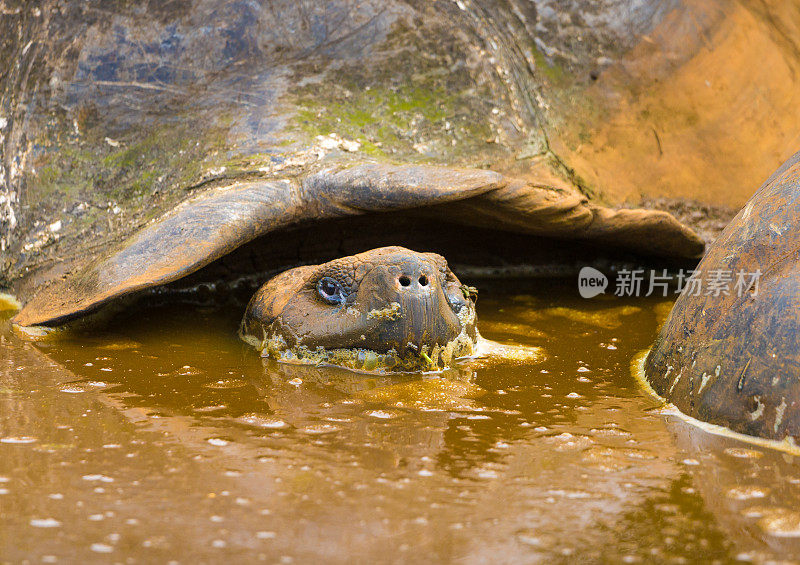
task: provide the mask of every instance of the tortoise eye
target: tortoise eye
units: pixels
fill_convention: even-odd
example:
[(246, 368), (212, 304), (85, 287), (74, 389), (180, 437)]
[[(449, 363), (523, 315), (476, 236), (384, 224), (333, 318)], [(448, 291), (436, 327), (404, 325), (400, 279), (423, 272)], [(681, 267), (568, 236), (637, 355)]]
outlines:
[(341, 304), (345, 298), (343, 289), (340, 283), (330, 277), (322, 277), (317, 284), (317, 290), (321, 298), (326, 302), (333, 305)]

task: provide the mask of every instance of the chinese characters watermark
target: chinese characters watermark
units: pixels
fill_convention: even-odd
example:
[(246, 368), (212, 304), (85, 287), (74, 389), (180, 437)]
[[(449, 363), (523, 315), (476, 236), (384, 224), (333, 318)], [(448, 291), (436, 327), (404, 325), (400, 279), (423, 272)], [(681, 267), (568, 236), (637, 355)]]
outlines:
[[(704, 272), (700, 270), (681, 270), (670, 274), (666, 268), (660, 272), (650, 269), (620, 269), (616, 275), (614, 295), (619, 297), (660, 296), (666, 297), (672, 294), (685, 294), (691, 296), (699, 296), (703, 295), (716, 297), (734, 294), (740, 297), (749, 292), (753, 296), (757, 296), (761, 274), (760, 269), (753, 272), (716, 269)], [(579, 274), (579, 292), (583, 298), (590, 298), (605, 292), (609, 282), (605, 275), (592, 267), (583, 267)]]

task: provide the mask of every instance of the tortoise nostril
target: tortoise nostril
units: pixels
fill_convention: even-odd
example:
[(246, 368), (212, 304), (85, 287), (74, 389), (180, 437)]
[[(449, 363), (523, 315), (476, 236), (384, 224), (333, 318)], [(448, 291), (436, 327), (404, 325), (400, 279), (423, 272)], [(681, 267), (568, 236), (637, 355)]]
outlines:
[(422, 286), (427, 286), (428, 284), (428, 279), (425, 275), (421, 275), (419, 279), (419, 284)]
[(398, 278), (399, 281), (402, 286), (406, 287), (410, 286), (411, 282), (410, 278), (408, 276), (404, 275)]

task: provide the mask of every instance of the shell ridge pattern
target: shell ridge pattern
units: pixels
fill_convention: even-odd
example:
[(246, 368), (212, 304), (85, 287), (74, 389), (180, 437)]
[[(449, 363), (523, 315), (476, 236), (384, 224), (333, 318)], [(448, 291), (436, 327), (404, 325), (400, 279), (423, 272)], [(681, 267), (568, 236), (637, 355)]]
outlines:
[(14, 320), (21, 325), (38, 325), (66, 320), (77, 313), (94, 308), (114, 298), (172, 281), (192, 273), (250, 240), (302, 218), (305, 212), (305, 203), (296, 185), (285, 182), (264, 181), (238, 184), (231, 187), (209, 189), (191, 198), (129, 237), (122, 245), (105, 257), (43, 289), (33, 297)]

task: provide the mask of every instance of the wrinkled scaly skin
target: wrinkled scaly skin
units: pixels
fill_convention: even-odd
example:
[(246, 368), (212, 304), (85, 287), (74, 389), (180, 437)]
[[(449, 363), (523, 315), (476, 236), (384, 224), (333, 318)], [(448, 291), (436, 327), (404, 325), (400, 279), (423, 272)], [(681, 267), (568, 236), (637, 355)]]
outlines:
[[(320, 265), (295, 268), (276, 276), (259, 289), (249, 303), (242, 323), (240, 335), (264, 354), (282, 360), (296, 360), (317, 363), (323, 361), (358, 369), (427, 369), (448, 367), (456, 358), (474, 354), (477, 339), (474, 297), (471, 290), (460, 282), (448, 267), (445, 257), (431, 253), (419, 253), (400, 247), (386, 247), (339, 259)], [(326, 300), (319, 288), (321, 280), (338, 289), (333, 299)]]
[[(677, 301), (645, 363), (645, 376), (656, 391), (690, 416), (754, 436), (800, 444), (800, 272), (797, 219), (800, 214), (800, 156), (799, 152), (777, 170), (751, 199), (712, 246), (698, 266), (704, 286), (699, 296), (684, 292)], [(713, 271), (733, 274), (729, 294), (706, 294)], [(761, 274), (757, 285), (742, 293), (735, 288), (739, 271)], [(751, 280), (748, 275), (743, 286), (747, 288)]]
[(5, 0), (0, 11), (0, 282), (26, 300), (40, 283), (62, 276), (104, 252), (203, 187), (291, 176), (325, 166), (330, 157), (486, 167), (527, 180), (558, 177), (563, 184), (611, 204), (638, 204), (642, 197), (690, 198), (713, 204), (741, 205), (751, 179), (762, 178), (792, 151), (797, 125), (797, 6), (792, 3), (705, 1), (472, 0), (435, 2), (358, 0), (323, 2), (101, 1)]

